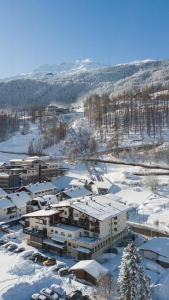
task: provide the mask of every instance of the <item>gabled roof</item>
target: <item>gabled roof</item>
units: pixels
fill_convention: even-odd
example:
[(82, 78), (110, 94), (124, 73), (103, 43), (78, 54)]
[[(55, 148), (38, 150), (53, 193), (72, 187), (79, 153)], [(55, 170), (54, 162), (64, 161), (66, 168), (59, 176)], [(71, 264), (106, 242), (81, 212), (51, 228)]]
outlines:
[(4, 197), (8, 194), (1, 188), (0, 189), (0, 198), (3, 197)]
[(79, 270), (83, 270), (85, 271), (93, 277), (93, 278), (98, 279), (99, 279), (99, 277), (107, 273), (108, 273), (108, 269), (105, 268), (100, 264), (96, 261), (94, 260), (82, 260), (70, 268), (71, 271)]
[(30, 195), (26, 192), (20, 192), (16, 193), (10, 194), (6, 197), (13, 202), (15, 206), (19, 208), (24, 207), (25, 207), (28, 202), (32, 200), (31, 199)]
[(15, 206), (10, 200), (6, 198), (2, 198), (1, 200), (0, 198), (0, 209), (5, 209), (15, 207)]
[(75, 188), (63, 191), (64, 194), (71, 198), (83, 197), (84, 196), (90, 195), (93, 193), (87, 189), (83, 187), (77, 187), (79, 188)]
[(104, 195), (100, 195), (98, 196), (96, 195), (88, 196), (81, 198), (75, 198), (70, 200), (62, 201), (59, 203), (51, 206), (56, 208), (59, 207), (72, 207), (77, 210), (85, 214), (101, 221), (106, 220), (104, 219), (109, 219), (120, 214), (125, 211), (127, 212), (130, 208), (127, 206), (119, 202), (117, 197), (113, 194), (108, 194)]
[(47, 217), (58, 214), (59, 212), (60, 211), (49, 209), (42, 209), (44, 210), (40, 210), (26, 214), (25, 213), (24, 217)]
[(156, 253), (161, 256), (163, 256), (169, 258), (169, 238), (163, 237), (157, 237), (159, 238), (154, 238), (150, 240), (143, 244), (140, 248), (140, 250), (148, 250)]
[[(54, 190), (55, 188), (55, 186), (50, 182), (42, 182), (44, 183), (40, 183), (30, 184), (29, 185), (22, 187), (24, 188), (28, 191), (32, 193), (36, 193), (50, 190)], [(22, 189), (21, 187), (20, 191)]]
[(98, 180), (95, 176), (94, 179), (96, 180), (92, 180), (92, 183), (99, 189), (105, 189), (109, 190), (111, 188), (112, 184), (108, 179), (103, 176), (100, 176), (99, 179), (101, 180)]
[(69, 187), (69, 183), (75, 178), (71, 176), (62, 176), (57, 179), (52, 181), (52, 182), (56, 188), (58, 192), (59, 191), (64, 190), (64, 189)]

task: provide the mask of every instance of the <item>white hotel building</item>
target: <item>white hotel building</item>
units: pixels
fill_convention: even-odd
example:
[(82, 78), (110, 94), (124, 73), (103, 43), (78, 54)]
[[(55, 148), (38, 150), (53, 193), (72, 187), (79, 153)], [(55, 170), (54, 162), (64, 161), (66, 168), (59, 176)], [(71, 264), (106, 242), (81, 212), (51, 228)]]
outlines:
[(50, 206), (50, 209), (33, 212), (24, 216), (25, 222), (24, 232), (29, 235), (28, 242), (29, 244), (38, 248), (44, 248), (61, 253), (67, 253), (79, 259), (88, 259), (96, 257), (111, 247), (114, 242), (122, 238), (126, 233), (126, 223), (128, 216), (128, 212), (129, 208), (115, 200), (115, 197), (112, 193), (100, 196), (87, 196), (83, 198), (78, 198), (70, 200), (66, 200)]

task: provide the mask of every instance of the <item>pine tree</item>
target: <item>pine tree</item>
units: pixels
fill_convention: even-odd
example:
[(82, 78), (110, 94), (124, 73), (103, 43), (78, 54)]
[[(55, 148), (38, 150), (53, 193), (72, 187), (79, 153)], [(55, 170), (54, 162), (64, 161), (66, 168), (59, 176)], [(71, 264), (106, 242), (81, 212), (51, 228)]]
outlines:
[(150, 292), (150, 287), (148, 278), (145, 275), (141, 267), (141, 260), (134, 243), (130, 243), (124, 250), (121, 262), (120, 271), (118, 280), (120, 288), (120, 294), (123, 300), (149, 300), (151, 299)]

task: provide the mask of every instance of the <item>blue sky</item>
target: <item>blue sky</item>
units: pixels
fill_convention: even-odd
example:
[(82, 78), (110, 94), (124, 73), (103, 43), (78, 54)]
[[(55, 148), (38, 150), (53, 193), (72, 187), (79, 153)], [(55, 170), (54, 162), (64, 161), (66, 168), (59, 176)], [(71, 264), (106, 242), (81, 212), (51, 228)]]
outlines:
[(78, 59), (90, 58), (94, 59), (98, 62), (109, 64), (115, 64), (128, 62), (133, 60), (150, 58), (154, 59), (169, 58), (169, 0), (0, 0), (0, 77), (3, 77), (29, 71), (45, 63), (60, 63), (64, 61), (72, 61)]

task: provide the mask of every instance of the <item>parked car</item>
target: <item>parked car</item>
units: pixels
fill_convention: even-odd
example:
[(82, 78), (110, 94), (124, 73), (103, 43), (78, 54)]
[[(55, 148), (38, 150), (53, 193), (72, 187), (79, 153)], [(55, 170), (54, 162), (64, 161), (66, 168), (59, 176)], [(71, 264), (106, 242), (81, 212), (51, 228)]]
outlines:
[(8, 248), (8, 246), (9, 246), (14, 243), (10, 241), (8, 242), (4, 245), (4, 248)]
[(60, 276), (64, 276), (70, 274), (69, 267), (65, 267), (60, 269), (59, 269), (58, 273)]
[(17, 237), (15, 232), (9, 232), (11, 233), (7, 234), (7, 238), (14, 239), (18, 238)]
[(45, 256), (38, 252), (35, 253), (33, 253), (29, 258), (29, 260), (31, 260), (35, 262), (39, 262), (40, 263), (45, 261), (49, 258)]
[(0, 246), (4, 245), (9, 242), (7, 241), (9, 240), (2, 239), (0, 239)]
[(47, 260), (47, 257), (43, 255), (40, 255), (35, 258), (35, 262), (42, 263)]
[(54, 270), (53, 271), (57, 272), (58, 271), (62, 268), (66, 267), (66, 264), (63, 262), (58, 262)]
[(1, 230), (7, 233), (9, 233), (10, 232), (9, 225), (2, 225), (1, 227), (0, 225)]
[(19, 254), (19, 256), (25, 259), (26, 259), (31, 256), (32, 256), (33, 252), (34, 253), (36, 252), (33, 250), (27, 250)]
[(44, 295), (38, 294), (40, 293), (36, 293), (32, 295), (31, 298), (33, 300), (48, 300), (48, 298)]
[(43, 262), (43, 265), (46, 266), (51, 266), (56, 264), (56, 259), (52, 258), (49, 258)]
[(77, 291), (73, 291), (68, 295), (66, 296), (66, 300), (80, 300), (82, 296), (82, 292), (79, 290), (75, 290)]
[(60, 285), (56, 284), (52, 284), (50, 288), (52, 290), (58, 294), (59, 296), (59, 298), (65, 298), (66, 296), (66, 292)]
[(9, 251), (13, 251), (17, 249), (18, 247), (18, 245), (14, 243), (13, 243), (11, 244), (7, 247), (8, 252)]
[(47, 297), (47, 299), (51, 300), (55, 300), (59, 299), (59, 298), (58, 294), (53, 291), (49, 288), (42, 288), (44, 289), (40, 290), (40, 294), (41, 294)]
[(20, 253), (26, 250), (25, 249), (24, 247), (19, 247), (13, 251), (15, 252), (13, 253)]

